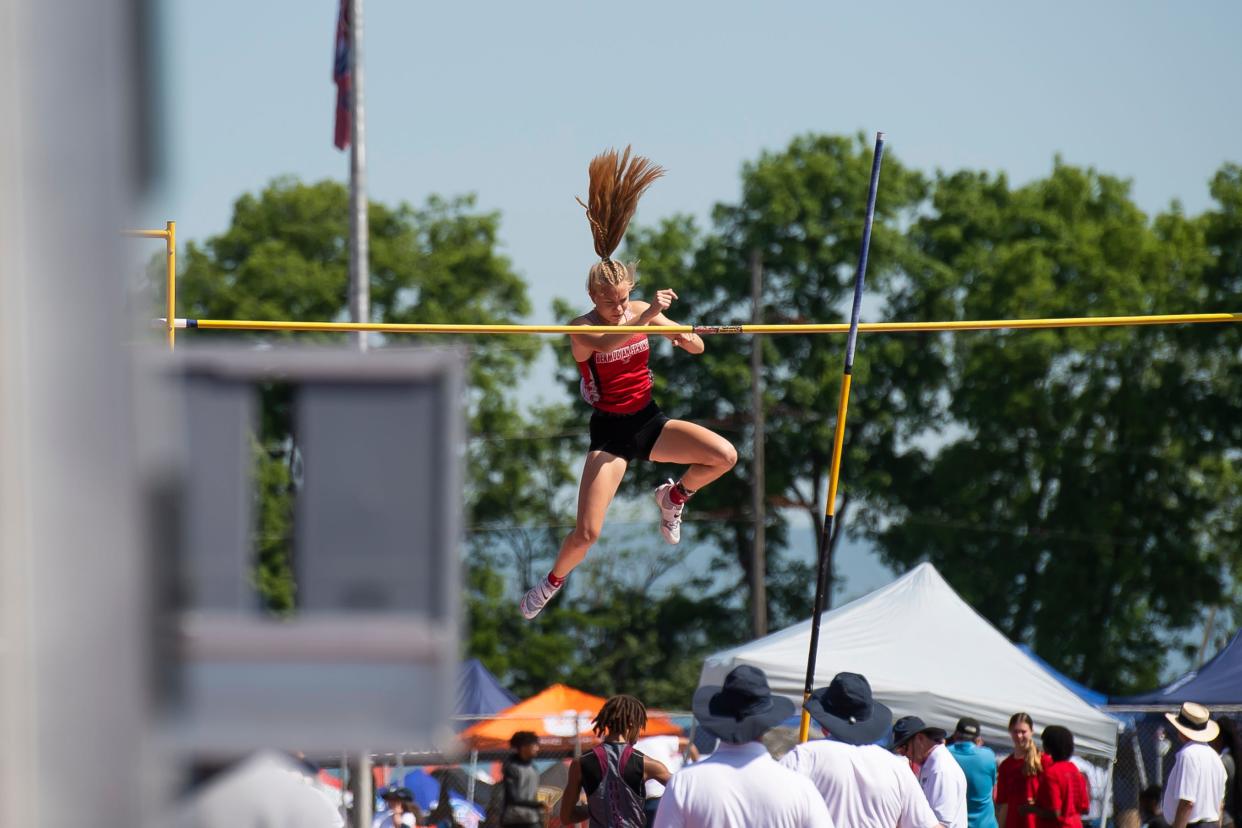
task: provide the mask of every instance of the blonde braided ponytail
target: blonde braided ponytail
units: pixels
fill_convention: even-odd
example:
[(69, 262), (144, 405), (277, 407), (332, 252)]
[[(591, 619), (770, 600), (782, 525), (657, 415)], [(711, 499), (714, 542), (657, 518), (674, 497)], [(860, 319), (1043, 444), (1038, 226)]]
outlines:
[(642, 156), (631, 156), (631, 147), (627, 146), (622, 154), (614, 149), (593, 157), (589, 165), (589, 190), (587, 202), (576, 199), (585, 210), (592, 233), (595, 251), (601, 260), (591, 268), (588, 278), (588, 291), (592, 292), (604, 285), (633, 284), (635, 268), (610, 259), (620, 245), (641, 196), (656, 180), (665, 174), (665, 169)]

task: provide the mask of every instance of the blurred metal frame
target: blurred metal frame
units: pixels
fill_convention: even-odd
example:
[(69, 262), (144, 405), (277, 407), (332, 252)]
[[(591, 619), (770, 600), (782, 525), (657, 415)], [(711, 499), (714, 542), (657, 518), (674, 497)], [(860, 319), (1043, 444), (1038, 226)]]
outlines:
[[(177, 389), (175, 420), (186, 424), (180, 455), (183, 529), (163, 547), (178, 560), (169, 590), (182, 597), (171, 626), (176, 632), (168, 738), (178, 754), (197, 759), (225, 759), (262, 746), (318, 751), (392, 749), (411, 744), (435, 749), (448, 743), (459, 650), (459, 548), (464, 421), (464, 358), (455, 351), (382, 351), (365, 354), (320, 348), (261, 350), (234, 347), (147, 354), (154, 374)], [(296, 506), (294, 564), (298, 577), (298, 611), (289, 619), (264, 615), (251, 582), (252, 433), (260, 384), (291, 384), (304, 477)]]

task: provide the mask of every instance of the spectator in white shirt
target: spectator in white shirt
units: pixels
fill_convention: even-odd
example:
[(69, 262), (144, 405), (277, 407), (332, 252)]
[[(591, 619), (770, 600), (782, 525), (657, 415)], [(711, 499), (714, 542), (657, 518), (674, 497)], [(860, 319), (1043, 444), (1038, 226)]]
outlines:
[[(685, 737), (666, 735), (658, 735), (639, 739), (635, 744), (635, 749), (647, 757), (662, 763), (673, 774), (689, 762), (697, 761), (700, 757), (697, 748)], [(659, 800), (663, 796), (665, 785), (652, 777), (644, 782), (645, 794), (644, 811), (647, 816), (647, 827), (653, 826)]]
[(1226, 770), (1218, 754), (1208, 743), (1215, 739), (1219, 731), (1217, 723), (1211, 720), (1209, 710), (1201, 705), (1188, 702), (1182, 705), (1178, 713), (1167, 713), (1166, 718), (1175, 730), (1178, 740), (1182, 743), (1164, 789), (1163, 802), (1163, 814), (1173, 828), (1185, 828), (1196, 825), (1215, 826), (1220, 824), (1225, 790)]
[(655, 828), (834, 828), (824, 802), (809, 779), (776, 764), (760, 740), (765, 732), (794, 714), (796, 708), (789, 699), (772, 695), (764, 671), (744, 664), (729, 672), (722, 686), (703, 686), (694, 694), (693, 711), (701, 726), (722, 741), (716, 751), (707, 759), (679, 770), (668, 782), (656, 816)]
[(939, 823), (907, 762), (874, 743), (886, 736), (892, 721), (891, 710), (873, 699), (869, 683), (864, 676), (853, 673), (839, 673), (826, 688), (817, 689), (803, 705), (827, 738), (798, 745), (783, 758), (781, 764), (810, 778), (824, 799), (834, 825), (852, 828), (937, 828)]
[(1087, 813), (1082, 816), (1083, 828), (1105, 828), (1113, 818), (1113, 796), (1102, 795), (1110, 783), (1109, 771), (1107, 767), (1092, 762), (1075, 753), (1070, 759), (1083, 776), (1087, 786), (1089, 809)]
[(893, 728), (893, 746), (896, 751), (920, 767), (919, 782), (933, 811), (940, 823), (948, 828), (968, 828), (967, 783), (964, 772), (945, 745), (946, 731), (940, 728), (928, 727), (918, 716), (907, 716), (897, 721)]

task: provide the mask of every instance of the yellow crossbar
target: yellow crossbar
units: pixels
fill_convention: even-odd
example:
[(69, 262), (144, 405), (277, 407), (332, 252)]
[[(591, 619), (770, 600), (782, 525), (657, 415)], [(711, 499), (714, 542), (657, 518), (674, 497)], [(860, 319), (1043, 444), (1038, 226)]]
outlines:
[[(220, 330), (329, 332), (373, 332), (389, 334), (446, 334), (483, 335), (639, 333), (659, 334), (692, 333), (703, 335), (739, 334), (839, 334), (848, 332), (849, 323), (805, 324), (750, 324), (726, 326), (687, 325), (665, 326), (632, 326), (495, 324), (304, 322), (259, 320), (175, 319), (175, 327)], [(858, 331), (873, 333), (906, 333), (951, 331), (1044, 329), (1242, 323), (1242, 313), (1199, 313), (1155, 315), (915, 322), (885, 322), (861, 323)]]

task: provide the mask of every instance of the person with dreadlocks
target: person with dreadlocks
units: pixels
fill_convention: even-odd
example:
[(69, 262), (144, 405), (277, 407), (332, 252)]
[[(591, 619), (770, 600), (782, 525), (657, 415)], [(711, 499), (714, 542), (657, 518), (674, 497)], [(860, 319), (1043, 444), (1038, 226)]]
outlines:
[[(649, 349), (647, 333), (572, 333), (569, 342), (581, 376), (580, 393), (593, 409), (590, 424), (590, 445), (580, 482), (575, 528), (563, 542), (552, 570), (525, 594), (520, 605), (524, 617), (532, 620), (561, 588), (567, 575), (581, 562), (600, 535), (604, 519), (629, 463), (635, 460), (685, 464), (687, 468), (677, 483), (670, 479), (655, 490), (655, 498), (661, 513), (661, 533), (669, 544), (679, 543), (683, 506), (695, 492), (730, 470), (738, 459), (734, 447), (722, 437), (697, 424), (668, 418), (652, 399), (652, 374), (648, 367)], [(644, 157), (631, 156), (629, 147), (621, 154), (614, 150), (596, 156), (589, 165), (589, 204), (581, 202), (592, 230), (595, 252), (602, 258), (588, 270), (587, 291), (594, 309), (572, 321), (572, 325), (665, 327), (677, 325), (663, 314), (678, 297), (671, 288), (656, 290), (649, 302), (630, 298), (636, 279), (636, 265), (612, 260), (642, 195), (665, 170)], [(705, 348), (702, 338), (692, 333), (662, 334), (686, 353), (701, 354)]]
[[(667, 784), (671, 775), (666, 766), (635, 749), (634, 745), (647, 720), (645, 705), (632, 695), (618, 695), (608, 699), (594, 720), (594, 733), (603, 741), (589, 753), (571, 763), (561, 802), (560, 821), (566, 825), (588, 820), (590, 828), (646, 828), (646, 816), (644, 812), (645, 782), (650, 779)], [(579, 803), (581, 792), (586, 794), (587, 802)]]

